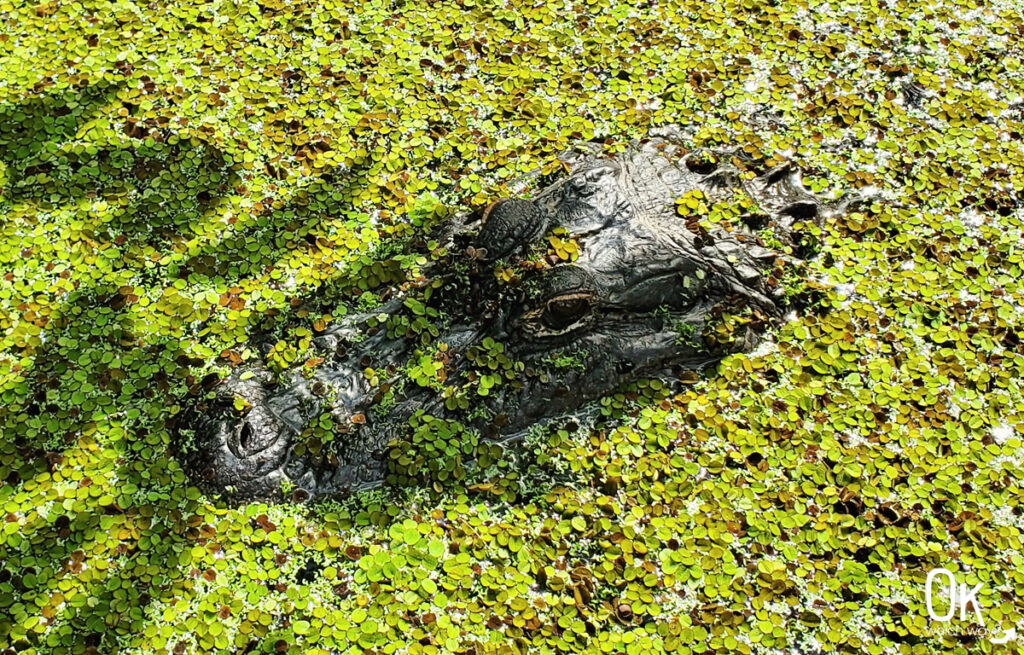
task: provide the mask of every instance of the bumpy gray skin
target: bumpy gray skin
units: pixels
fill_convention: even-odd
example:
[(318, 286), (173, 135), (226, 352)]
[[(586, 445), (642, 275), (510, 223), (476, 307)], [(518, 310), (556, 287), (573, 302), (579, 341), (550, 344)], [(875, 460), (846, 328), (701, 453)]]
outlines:
[[(495, 205), (479, 219), (455, 218), (443, 235), (455, 251), (458, 240), (470, 240), (473, 270), (436, 294), (443, 315), (450, 318), (436, 342), (449, 345), (451, 376), (467, 368), (464, 352), (488, 336), (506, 345), (510, 358), (526, 363), (523, 378), (482, 399), (487, 408), (474, 419), (459, 419), (493, 439), (516, 437), (536, 422), (568, 413), (632, 380), (674, 369), (698, 369), (719, 360), (726, 352), (710, 352), (698, 337), (719, 303), (748, 306), (768, 324), (782, 313), (782, 289), (767, 286), (764, 273), (781, 254), (763, 247), (752, 234), (719, 230), (699, 235), (676, 212), (675, 201), (687, 192), (699, 188), (713, 201), (741, 188), (759, 204), (779, 241), (788, 242), (794, 220), (821, 220), (849, 209), (858, 197), (828, 200), (806, 191), (795, 168), (783, 166), (754, 179), (742, 179), (740, 171), (726, 163), (704, 164), (703, 153), (688, 153), (671, 140), (658, 137), (635, 145), (612, 160), (577, 152), (565, 157), (570, 176), (536, 194), (532, 200), (510, 200)], [(292, 483), (307, 498), (346, 494), (379, 485), (387, 475), (387, 444), (409, 429), (408, 418), (419, 409), (436, 416), (448, 415), (435, 391), (411, 385), (383, 417), (372, 410), (376, 394), (362, 374), (368, 364), (381, 371), (391, 364), (400, 372), (417, 346), (379, 331), (366, 338), (365, 315), (357, 315), (338, 323), (315, 341), (327, 360), (309, 380), (296, 372), (275, 385), (265, 370), (250, 369), (246, 380), (240, 371), (225, 380), (192, 422), (196, 446), (186, 461), (199, 486), (237, 501), (281, 498), (282, 481)], [(495, 282), (493, 263), (514, 259), (556, 226), (564, 227), (581, 246), (579, 260), (542, 270), (529, 293), (509, 294)], [(366, 415), (327, 457), (295, 456), (292, 446), (306, 423), (327, 409), (344, 425), (357, 413)], [(762, 330), (752, 326), (733, 344), (733, 351), (753, 348)], [(555, 368), (548, 360), (552, 354), (570, 353), (582, 366)], [(230, 407), (236, 394), (253, 406), (242, 419)], [(402, 310), (402, 298), (396, 298), (372, 315)], [(717, 162), (729, 162), (727, 153), (717, 153)]]

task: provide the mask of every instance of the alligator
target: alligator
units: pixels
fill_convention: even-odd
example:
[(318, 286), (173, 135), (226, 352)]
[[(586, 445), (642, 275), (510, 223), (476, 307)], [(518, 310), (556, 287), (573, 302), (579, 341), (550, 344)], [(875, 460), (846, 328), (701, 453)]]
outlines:
[[(445, 478), (445, 465), (430, 460), (468, 443), (513, 443), (539, 422), (567, 415), (638, 378), (696, 372), (735, 352), (748, 351), (792, 309), (785, 279), (787, 267), (813, 251), (814, 225), (851, 210), (864, 199), (858, 192), (831, 198), (807, 190), (796, 165), (756, 162), (739, 151), (689, 149), (677, 133), (666, 128), (612, 156), (587, 147), (560, 156), (565, 173), (528, 198), (501, 199), (481, 211), (460, 213), (441, 226), (423, 274), (374, 310), (342, 316), (312, 340), (324, 362), (312, 372), (296, 369), (272, 374), (263, 366), (241, 365), (187, 413), (192, 446), (184, 456), (187, 470), (200, 488), (238, 502), (281, 499), (287, 489), (296, 500), (346, 495), (382, 484), (400, 470), (413, 470), (413, 479)], [(326, 418), (340, 433), (324, 449), (302, 446), (310, 425)], [(437, 449), (415, 447), (438, 434), (449, 440)]]

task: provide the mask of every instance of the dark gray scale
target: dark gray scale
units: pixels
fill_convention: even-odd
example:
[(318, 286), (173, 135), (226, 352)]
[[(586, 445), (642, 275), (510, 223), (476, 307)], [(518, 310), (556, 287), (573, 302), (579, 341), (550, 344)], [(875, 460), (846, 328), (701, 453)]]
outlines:
[(533, 201), (518, 199), (508, 199), (496, 203), (490, 207), (483, 217), (483, 223), (476, 241), (485, 252), (485, 261), (495, 261), (516, 254), (520, 254), (547, 231), (547, 217)]

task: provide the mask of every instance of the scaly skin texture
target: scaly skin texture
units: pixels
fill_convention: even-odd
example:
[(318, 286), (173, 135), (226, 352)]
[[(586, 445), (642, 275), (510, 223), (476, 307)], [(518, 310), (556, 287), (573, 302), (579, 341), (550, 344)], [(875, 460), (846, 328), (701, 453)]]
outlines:
[[(275, 378), (260, 367), (237, 371), (189, 415), (195, 445), (186, 455), (187, 467), (202, 487), (236, 501), (281, 498), (282, 488), (297, 487), (300, 499), (344, 494), (379, 485), (392, 474), (414, 469), (402, 479), (427, 479), (439, 469), (414, 452), (408, 434), (434, 417), (444, 420), (430, 425), (456, 426), (455, 440), (510, 440), (542, 420), (564, 415), (638, 377), (704, 367), (729, 353), (751, 349), (767, 327), (782, 316), (786, 301), (778, 273), (799, 237), (795, 228), (848, 210), (859, 198), (827, 200), (805, 190), (796, 170), (786, 165), (756, 174), (730, 153), (687, 152), (667, 132), (610, 159), (578, 152), (564, 157), (570, 174), (528, 199), (497, 202), (478, 217), (460, 216), (442, 230), (443, 254), (427, 271), (429, 281), (371, 313), (346, 317), (315, 339), (325, 361), (310, 377), (295, 370)], [(774, 250), (747, 228), (704, 227), (680, 215), (675, 202), (684, 197), (700, 197), (708, 206), (740, 197), (750, 200), (743, 221), (773, 236)], [(297, 447), (306, 424), (326, 413), (346, 432), (315, 458)], [(381, 319), (401, 315), (411, 306), (436, 309), (436, 336), (394, 334)], [(542, 255), (554, 232), (577, 256)]]

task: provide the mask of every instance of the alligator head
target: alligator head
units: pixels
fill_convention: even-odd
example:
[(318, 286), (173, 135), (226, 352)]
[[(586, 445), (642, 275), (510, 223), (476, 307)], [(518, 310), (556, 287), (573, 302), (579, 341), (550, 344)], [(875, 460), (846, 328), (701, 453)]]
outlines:
[[(779, 273), (796, 238), (794, 227), (846, 210), (854, 199), (827, 200), (805, 190), (795, 169), (786, 165), (756, 174), (728, 153), (688, 152), (668, 139), (652, 138), (612, 158), (577, 153), (564, 159), (570, 174), (528, 199), (498, 201), (477, 217), (459, 216), (444, 231), (445, 257), (434, 262), (422, 283), (372, 312), (348, 316), (315, 338), (326, 362), (310, 375), (295, 371), (275, 378), (259, 367), (234, 373), (193, 413), (194, 449), (186, 459), (200, 486), (238, 500), (279, 497), (284, 481), (300, 489), (303, 497), (345, 493), (380, 484), (387, 476), (390, 451), (419, 416), (455, 418), (484, 439), (513, 439), (536, 422), (566, 414), (636, 378), (703, 368), (728, 353), (752, 348), (767, 326), (784, 314), (785, 298)], [(307, 425), (326, 416), (345, 433), (316, 456), (298, 444)], [(707, 226), (694, 217), (709, 207), (736, 206), (735, 221)], [(420, 329), (396, 328), (396, 316), (419, 321)]]

